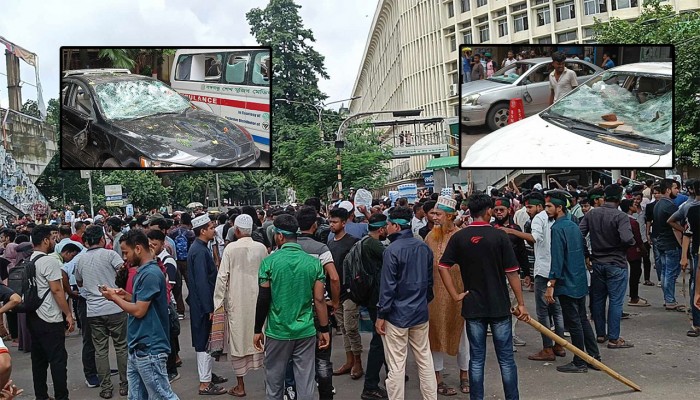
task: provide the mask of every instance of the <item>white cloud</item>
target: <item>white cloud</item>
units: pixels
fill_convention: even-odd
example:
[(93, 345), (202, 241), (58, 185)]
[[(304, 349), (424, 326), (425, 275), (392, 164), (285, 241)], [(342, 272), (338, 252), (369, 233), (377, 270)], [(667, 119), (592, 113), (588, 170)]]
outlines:
[[(51, 1), (47, 0), (5, 0), (0, 18), (0, 36), (39, 55), (40, 77), (43, 87), (45, 100), (58, 97), (60, 52), (60, 46), (152, 46), (185, 47), (195, 45), (210, 46), (256, 45), (244, 14), (254, 7), (265, 7), (266, 2), (258, 0), (215, 1), (163, 0), (132, 1), (102, 0)], [(320, 88), (329, 96), (328, 101), (344, 99), (350, 96), (376, 5), (377, 0), (336, 1), (297, 0), (305, 28), (311, 29), (316, 37), (314, 48), (325, 56), (325, 66), (331, 79), (319, 81)], [(33, 68), (21, 62), (21, 78), (28, 83), (35, 84)], [(23, 100), (36, 99), (36, 90), (25, 83), (22, 90)], [(0, 105), (7, 107), (6, 83), (0, 85)], [(0, 63), (0, 73), (6, 73), (4, 58)], [(5, 76), (0, 75), (1, 83), (6, 81)]]

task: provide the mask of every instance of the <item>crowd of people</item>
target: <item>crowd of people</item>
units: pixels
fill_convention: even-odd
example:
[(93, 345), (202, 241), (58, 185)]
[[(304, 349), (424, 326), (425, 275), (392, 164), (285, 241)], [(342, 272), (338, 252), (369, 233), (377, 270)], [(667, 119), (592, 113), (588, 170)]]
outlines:
[[(99, 387), (100, 398), (112, 398), (115, 390), (131, 399), (179, 399), (170, 383), (180, 378), (180, 324), (188, 315), (199, 380), (198, 395), (246, 396), (245, 376), (252, 370), (265, 369), (265, 398), (272, 399), (331, 399), (337, 394), (333, 381), (346, 374), (354, 380), (365, 379), (361, 399), (404, 399), (408, 348), (414, 355), (423, 400), (469, 392), (471, 399), (483, 399), (487, 335), (492, 335), (506, 399), (519, 399), (518, 372), (513, 353), (526, 342), (515, 334), (517, 320), (529, 321), (531, 309), (539, 322), (599, 361), (601, 345), (613, 350), (634, 347), (622, 334), (623, 304), (629, 287), (627, 306), (648, 307), (652, 305), (639, 295), (639, 284), (661, 287), (666, 311), (692, 312), (693, 325), (686, 335), (700, 337), (700, 293), (695, 295), (700, 227), (700, 180), (687, 180), (684, 195), (680, 184), (670, 179), (633, 184), (625, 179), (604, 187), (600, 183), (583, 188), (574, 179), (563, 185), (552, 178), (546, 191), (540, 183), (522, 191), (512, 182), (501, 192), (443, 195), (421, 191), (413, 205), (407, 198), (374, 200), (370, 207), (339, 199), (325, 208), (316, 197), (286, 208), (255, 209), (249, 205), (216, 214), (204, 209), (168, 213), (166, 209), (126, 217), (101, 211), (93, 217), (66, 209), (38, 222), (26, 217), (0, 229), (0, 278), (8, 283), (0, 286), (1, 339), (31, 355), (35, 398), (49, 399), (47, 369), (51, 370), (55, 400), (68, 399), (66, 335), (78, 327), (82, 336), (82, 367), (87, 387)], [(0, 398), (11, 398), (22, 391), (10, 381), (11, 361), (7, 345), (0, 341)], [(527, 358), (549, 362), (568, 357), (564, 348), (542, 334), (542, 349)], [(676, 297), (676, 279), (687, 268), (691, 274), (691, 304), (681, 304)], [(229, 380), (212, 372), (213, 362), (224, 357), (230, 364), (237, 383), (228, 389), (221, 386)], [(581, 373), (595, 367), (576, 355), (556, 368), (561, 373)], [(446, 357), (456, 357), (460, 387), (453, 387), (443, 380)], [(374, 326), (365, 358), (359, 322), (365, 308)], [(341, 336), (346, 360), (334, 369), (330, 357), (335, 336)], [(534, 291), (535, 303), (526, 307), (523, 291)], [(21, 278), (34, 284), (35, 303), (30, 301), (32, 285), (16, 285)], [(110, 342), (116, 356), (116, 370), (109, 364)], [(655, 266), (657, 283), (652, 282), (651, 265)], [(382, 366), (386, 373), (385, 385), (380, 385)]]

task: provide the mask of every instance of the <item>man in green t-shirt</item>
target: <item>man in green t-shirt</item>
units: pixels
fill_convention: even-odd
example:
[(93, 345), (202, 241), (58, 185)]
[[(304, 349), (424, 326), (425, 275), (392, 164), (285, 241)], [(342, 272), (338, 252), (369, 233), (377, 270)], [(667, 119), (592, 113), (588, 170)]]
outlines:
[(321, 350), (328, 347), (330, 342), (327, 307), (324, 296), (325, 273), (319, 260), (303, 251), (296, 241), (299, 230), (298, 221), (292, 215), (280, 215), (274, 220), (273, 227), (275, 243), (279, 249), (263, 260), (259, 272), (259, 280), (260, 288), (257, 300), (254, 345), (257, 350), (262, 351), (264, 338), (262, 328), (265, 323), (267, 340), (265, 347), (265, 366), (266, 398), (271, 399), (283, 398), (285, 372), (290, 357), (294, 366), (297, 394), (300, 399), (314, 398), (315, 348), (317, 330), (314, 323), (313, 309), (305, 293), (312, 293), (319, 323), (318, 332), (318, 345)]

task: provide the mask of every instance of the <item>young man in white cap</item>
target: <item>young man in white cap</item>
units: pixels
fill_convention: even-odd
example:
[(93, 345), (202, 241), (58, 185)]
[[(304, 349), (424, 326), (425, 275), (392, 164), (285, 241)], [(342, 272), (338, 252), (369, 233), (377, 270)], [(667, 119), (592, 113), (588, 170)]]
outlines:
[[(368, 225), (365, 223), (355, 223), (354, 220), (355, 212), (354, 214), (355, 209), (352, 203), (348, 201), (343, 201), (339, 203), (338, 208), (342, 208), (348, 211), (348, 215), (345, 222), (345, 232), (355, 238), (359, 240), (368, 234)], [(333, 240), (334, 234), (332, 231), (328, 238), (328, 244)], [(368, 219), (370, 217), (369, 212), (365, 209), (359, 211), (363, 212)]]
[(207, 350), (207, 345), (212, 325), (211, 319), (215, 310), (213, 299), (217, 270), (211, 253), (208, 248), (209, 241), (213, 240), (215, 235), (215, 226), (208, 215), (204, 214), (193, 219), (192, 224), (196, 238), (188, 252), (187, 259), (188, 284), (189, 294), (186, 300), (190, 307), (190, 314), (192, 342), (196, 352), (200, 385), (199, 386), (199, 395), (215, 395), (227, 393), (225, 389), (216, 385), (228, 381), (211, 373), (213, 360)]
[(268, 255), (267, 250), (264, 244), (251, 240), (254, 223), (252, 217), (246, 214), (242, 214), (235, 218), (233, 229), (237, 240), (229, 244), (224, 250), (216, 281), (214, 296), (214, 310), (223, 306), (227, 312), (229, 354), (233, 368), (237, 378), (237, 385), (231, 388), (227, 393), (237, 397), (245, 396), (244, 377), (250, 369), (258, 369), (263, 367), (264, 353), (253, 348), (253, 337), (255, 321), (255, 311), (259, 285), (257, 277), (262, 260)]

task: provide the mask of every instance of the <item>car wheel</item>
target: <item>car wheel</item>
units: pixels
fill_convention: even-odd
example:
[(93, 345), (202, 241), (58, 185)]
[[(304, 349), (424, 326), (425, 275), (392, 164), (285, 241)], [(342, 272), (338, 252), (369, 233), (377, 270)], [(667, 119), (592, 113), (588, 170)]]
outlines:
[(106, 160), (105, 160), (102, 165), (103, 168), (121, 168), (122, 166), (119, 161), (114, 158), (110, 158)]
[(509, 110), (508, 103), (500, 103), (493, 106), (489, 111), (487, 115), (487, 125), (491, 131), (495, 131), (507, 125), (508, 121), (508, 116)]

